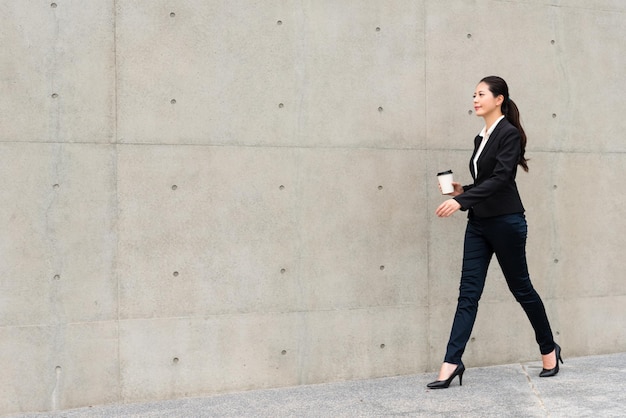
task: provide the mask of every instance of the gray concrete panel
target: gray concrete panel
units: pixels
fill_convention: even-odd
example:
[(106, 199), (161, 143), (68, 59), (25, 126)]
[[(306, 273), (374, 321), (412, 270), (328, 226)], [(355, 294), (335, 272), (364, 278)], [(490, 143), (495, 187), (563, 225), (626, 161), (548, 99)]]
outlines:
[[(120, 244), (119, 265), (122, 317), (144, 317), (178, 315), (266, 310), (321, 309), (419, 303), (424, 305), (428, 296), (423, 290), (427, 275), (426, 256), (426, 230), (421, 227), (425, 214), (416, 191), (424, 181), (418, 175), (421, 158), (419, 153), (403, 151), (339, 150), (242, 149), (226, 147), (165, 147), (125, 146), (120, 148), (119, 166)], [(245, 298), (240, 293), (241, 283), (246, 283)]]
[(426, 290), (427, 265), (426, 258), (428, 232), (423, 221), (427, 217), (424, 200), (420, 198), (425, 180), (423, 171), (424, 153), (404, 151), (346, 150), (322, 150), (318, 152), (308, 152), (301, 165), (303, 177), (299, 199), (301, 203), (299, 223), (308, 227), (301, 230), (300, 286), (306, 298), (304, 305), (314, 309), (325, 309), (412, 304), (425, 305), (428, 297)]
[(63, 324), (55, 326), (34, 326), (0, 327), (0, 364), (6, 377), (0, 380), (0, 407), (3, 414), (9, 411), (20, 412), (53, 410), (74, 408), (80, 406), (119, 402), (119, 364), (117, 356), (118, 338), (117, 323), (112, 321), (75, 324)]
[(414, 147), (421, 144), (424, 112), (423, 65), (417, 63), (422, 55), (421, 4), (410, 1), (399, 2), (390, 8), (371, 2), (359, 6), (334, 2), (262, 6), (254, 2), (223, 9), (212, 3), (180, 2), (169, 7), (165, 2), (118, 1), (117, 44), (119, 72), (119, 136), (121, 142), (266, 145), (304, 145)]
[(117, 310), (117, 285), (113, 275), (116, 249), (115, 152), (112, 146), (100, 146), (52, 144), (5, 144), (0, 144), (0, 175), (7, 180), (3, 187), (4, 204), (0, 206), (0, 215), (2, 222), (0, 265), (5, 276), (2, 287), (2, 303), (0, 307), (0, 324), (8, 326), (50, 324), (80, 321), (114, 320)]
[(115, 71), (114, 18), (113, 1), (91, 2), (87, 8), (81, 0), (65, 0), (61, 2), (15, 2), (5, 1), (0, 4), (0, 14), (5, 22), (0, 30), (3, 48), (0, 64), (1, 83), (0, 112), (3, 116), (3, 123), (0, 132), (0, 141), (91, 142), (107, 143), (114, 141), (115, 127)]
[(54, 386), (48, 388), (51, 401), (50, 409), (66, 409), (81, 406), (116, 402), (120, 402), (120, 362), (118, 356), (119, 338), (118, 323), (114, 321), (92, 321), (90, 322), (69, 324), (54, 330), (54, 337), (49, 343), (52, 349), (52, 355), (48, 360), (44, 374), (53, 375)]
[[(552, 6), (557, 10), (577, 9), (600, 10), (615, 12), (622, 12), (626, 11), (626, 4), (619, 0), (594, 0), (593, 4), (590, 3), (584, 0), (568, 0), (566, 3), (561, 0), (550, 0), (546, 1), (542, 0), (523, 0), (518, 3), (524, 3), (544, 5), (548, 5)], [(493, 0), (496, 1), (503, 1), (501, 0)]]
[(298, 153), (288, 149), (122, 146), (119, 153), (120, 179), (118, 189), (120, 210), (118, 271), (120, 280), (120, 313), (123, 318), (199, 315), (233, 312), (255, 312), (298, 309), (296, 279), (298, 275), (297, 216), (297, 173)]
[(51, 394), (55, 384), (55, 365), (51, 365), (48, 360), (53, 354), (53, 349), (50, 342), (54, 338), (54, 329), (43, 327), (13, 327), (1, 326), (0, 331), (0, 362), (5, 378), (0, 379), (0, 410), (3, 415), (12, 412), (44, 411), (52, 409)]
[(560, 328), (560, 338), (568, 347), (569, 355), (577, 355), (577, 353), (598, 350), (609, 352), (620, 352), (625, 339), (623, 334), (624, 324), (624, 305), (626, 298), (622, 295), (593, 297), (584, 298), (580, 297), (559, 300), (554, 302), (553, 319), (563, 324)]
[(299, 129), (305, 144), (338, 146), (374, 146), (378, 148), (420, 148), (424, 145), (423, 128), (425, 124), (425, 97), (423, 23), (423, 3), (404, 0), (382, 3), (374, 1), (353, 3), (326, 1), (309, 3), (301, 12), (303, 34), (299, 47), (302, 84), (299, 93), (302, 99), (299, 120)]
[[(296, 93), (294, 22), (290, 15), (294, 12), (279, 5), (268, 6), (252, 2), (230, 6), (220, 3), (188, 1), (171, 2), (159, 1), (119, 1), (117, 5), (117, 46), (119, 77), (119, 118), (118, 123), (120, 142), (152, 143), (284, 144), (292, 140), (295, 126), (293, 97)], [(282, 26), (276, 22), (281, 19), (286, 20)]]
[(553, 209), (557, 215), (555, 225), (559, 235), (555, 241), (558, 245), (558, 281), (556, 285), (556, 293), (559, 297), (592, 296), (625, 296), (624, 286), (614, 278), (622, 276), (626, 266), (626, 261), (623, 256), (622, 238), (624, 221), (621, 216), (622, 205), (615, 195), (616, 179), (624, 178), (626, 174), (626, 154), (604, 154), (569, 154), (559, 155), (556, 173), (558, 180)]
[(296, 384), (294, 377), (294, 336), (294, 317), (276, 314), (237, 315), (223, 315), (204, 318), (171, 318), (147, 320), (128, 320), (120, 322), (120, 351), (122, 398), (127, 402), (150, 399), (185, 397), (206, 393), (236, 390), (240, 388), (266, 387)]
[(125, 320), (120, 323), (120, 351), (122, 398), (124, 402), (192, 396), (200, 394), (265, 387), (272, 387), (379, 376), (413, 373), (426, 368), (423, 344), (428, 329), (424, 328), (426, 308), (407, 307), (403, 308), (389, 307), (366, 309), (257, 314), (218, 315), (205, 318), (169, 318), (145, 320)]
[(626, 121), (620, 117), (609, 117), (610, 122), (603, 123), (608, 114), (619, 115), (626, 111), (626, 105), (617, 92), (622, 89), (626, 79), (622, 70), (626, 64), (624, 57), (622, 40), (626, 35), (626, 13), (600, 9), (575, 9), (563, 8), (554, 16), (559, 29), (559, 36), (556, 42), (559, 52), (559, 76), (564, 84), (557, 93), (560, 109), (554, 112), (553, 117), (561, 127), (553, 132), (549, 145), (552, 149), (582, 152), (624, 152), (626, 148), (623, 138), (623, 133), (626, 128)]
[[(358, 378), (365, 375), (389, 376), (392, 369), (392, 375), (413, 373), (413, 371), (424, 370), (427, 366), (426, 361), (427, 351), (424, 344), (428, 330), (426, 326), (427, 308), (406, 305), (361, 309), (320, 311), (305, 318), (300, 330), (303, 342), (299, 353), (301, 357), (298, 366), (299, 382), (317, 383)], [(337, 353), (342, 360), (338, 361)]]

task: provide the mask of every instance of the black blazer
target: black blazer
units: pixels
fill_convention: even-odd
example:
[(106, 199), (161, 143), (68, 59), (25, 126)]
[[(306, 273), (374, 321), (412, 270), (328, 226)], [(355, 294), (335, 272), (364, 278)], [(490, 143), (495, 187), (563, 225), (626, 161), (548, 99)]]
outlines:
[(461, 206), (461, 210), (470, 210), (470, 214), (480, 217), (491, 217), (500, 215), (525, 212), (521, 201), (515, 180), (521, 150), (520, 133), (506, 118), (501, 120), (494, 129), (481, 153), (477, 162), (478, 170), (478, 178), (474, 172), (473, 160), (482, 140), (480, 135), (475, 138), (474, 151), (470, 160), (470, 171), (474, 180), (474, 184), (463, 186), (464, 192), (454, 198)]

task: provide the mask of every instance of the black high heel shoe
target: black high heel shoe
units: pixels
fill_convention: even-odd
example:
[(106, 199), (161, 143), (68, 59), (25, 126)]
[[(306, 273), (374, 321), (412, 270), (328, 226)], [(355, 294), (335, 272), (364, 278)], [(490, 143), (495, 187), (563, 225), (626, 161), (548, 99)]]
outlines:
[(548, 377), (555, 376), (559, 371), (559, 360), (563, 365), (563, 361), (561, 357), (561, 349), (559, 345), (555, 343), (555, 347), (556, 365), (553, 369), (547, 369), (543, 368), (539, 375), (539, 377)]
[(448, 388), (453, 379), (458, 375), (459, 377), (459, 383), (462, 387), (462, 377), (465, 370), (464, 364), (460, 363), (452, 373), (446, 380), (438, 380), (427, 384), (427, 387), (431, 389), (443, 389)]

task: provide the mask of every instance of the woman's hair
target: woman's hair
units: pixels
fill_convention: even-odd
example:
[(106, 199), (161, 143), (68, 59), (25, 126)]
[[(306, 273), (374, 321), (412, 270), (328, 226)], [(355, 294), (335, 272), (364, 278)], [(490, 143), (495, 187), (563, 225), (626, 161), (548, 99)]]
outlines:
[(518, 163), (527, 173), (528, 171), (527, 159), (525, 157), (525, 151), (527, 140), (525, 132), (521, 124), (520, 116), (518, 108), (514, 102), (509, 97), (508, 85), (501, 77), (495, 76), (489, 76), (482, 79), (481, 81), (487, 84), (494, 97), (503, 96), (504, 100), (501, 106), (502, 112), (508, 121), (514, 125), (518, 129), (521, 138), (520, 142), (521, 148), (520, 157)]

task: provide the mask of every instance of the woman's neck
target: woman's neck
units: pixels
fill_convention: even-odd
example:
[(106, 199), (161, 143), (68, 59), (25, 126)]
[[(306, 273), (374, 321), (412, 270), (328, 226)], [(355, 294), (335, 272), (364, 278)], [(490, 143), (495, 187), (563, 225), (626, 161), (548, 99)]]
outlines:
[(488, 115), (486, 115), (483, 117), (485, 121), (486, 130), (489, 130), (494, 123), (503, 115), (501, 111), (497, 112), (493, 112)]

